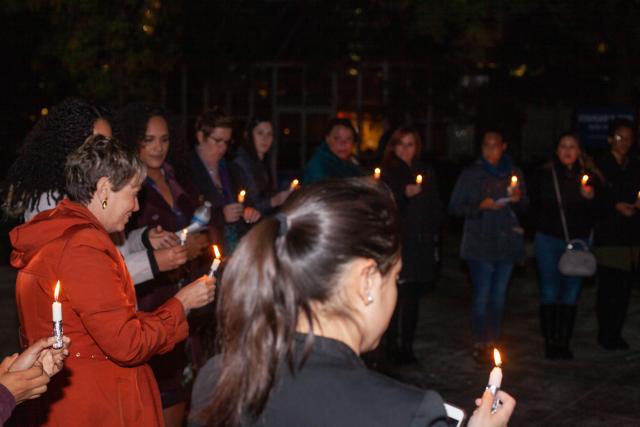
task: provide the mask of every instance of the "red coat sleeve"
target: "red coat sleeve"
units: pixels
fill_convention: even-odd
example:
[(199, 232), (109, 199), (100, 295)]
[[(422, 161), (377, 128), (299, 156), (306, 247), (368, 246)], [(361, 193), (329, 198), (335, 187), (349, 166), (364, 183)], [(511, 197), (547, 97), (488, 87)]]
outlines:
[[(60, 260), (58, 271), (64, 298), (79, 318), (84, 328), (100, 349), (114, 362), (124, 366), (136, 365), (144, 362), (155, 355), (170, 351), (176, 343), (186, 338), (188, 334), (188, 326), (182, 305), (177, 299), (171, 298), (167, 302), (151, 313), (137, 312), (135, 304), (135, 295), (131, 280), (118, 253), (109, 249), (108, 242), (97, 239), (93, 231), (79, 231), (66, 245)], [(114, 253), (118, 258), (114, 259)]]

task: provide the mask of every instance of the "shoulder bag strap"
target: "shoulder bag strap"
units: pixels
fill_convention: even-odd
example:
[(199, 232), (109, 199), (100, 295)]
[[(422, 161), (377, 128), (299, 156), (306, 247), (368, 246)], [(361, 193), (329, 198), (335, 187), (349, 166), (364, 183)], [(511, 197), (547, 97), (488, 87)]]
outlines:
[(568, 244), (570, 240), (569, 237), (568, 229), (565, 216), (564, 209), (560, 192), (557, 176), (555, 169), (555, 165), (552, 164), (551, 167), (554, 185), (556, 197), (558, 203), (564, 235), (566, 243)]

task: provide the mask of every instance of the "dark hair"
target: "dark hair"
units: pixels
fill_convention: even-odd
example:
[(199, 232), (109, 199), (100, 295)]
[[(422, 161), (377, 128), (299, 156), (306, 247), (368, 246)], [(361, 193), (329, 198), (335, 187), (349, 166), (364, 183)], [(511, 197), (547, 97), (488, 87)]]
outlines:
[(421, 155), (422, 145), (421, 137), (419, 133), (414, 127), (403, 126), (396, 129), (392, 134), (385, 148), (383, 159), (382, 161), (383, 165), (388, 165), (391, 160), (395, 154), (394, 151), (395, 147), (401, 142), (401, 140), (405, 135), (410, 134), (414, 136), (416, 143), (416, 150), (415, 154), (414, 159), (419, 159)]
[(123, 147), (116, 139), (98, 135), (91, 135), (78, 149), (68, 156), (65, 168), (67, 197), (72, 201), (86, 204), (90, 202), (96, 192), (97, 184), (100, 178), (107, 177), (111, 183), (113, 191), (120, 191), (136, 174), (142, 182), (146, 173), (145, 167), (134, 152)]
[(6, 180), (6, 185), (8, 189), (4, 205), (8, 214), (16, 215), (27, 209), (35, 207), (42, 193), (58, 192), (60, 200), (66, 193), (64, 167), (67, 156), (81, 145), (93, 133), (94, 125), (98, 119), (103, 119), (111, 124), (112, 120), (109, 111), (105, 108), (94, 106), (79, 98), (69, 98), (51, 108), (48, 114), (42, 117), (28, 134), (19, 152), (18, 157), (9, 169)]
[(212, 132), (216, 127), (228, 128), (233, 128), (233, 121), (232, 117), (227, 115), (221, 107), (216, 106), (212, 108), (204, 110), (196, 119), (195, 130), (197, 132), (203, 132), (206, 139)]
[[(116, 122), (118, 126), (118, 132), (116, 136), (124, 146), (128, 147), (132, 151), (137, 152), (141, 143), (143, 142), (149, 120), (153, 117), (162, 117), (167, 123), (167, 125), (170, 130), (168, 113), (164, 107), (148, 103), (133, 103), (127, 105), (119, 111), (116, 117)], [(173, 142), (173, 135), (170, 135), (170, 141)]]
[[(255, 417), (262, 413), (274, 383), (276, 371), (285, 362), (294, 370), (293, 339), (300, 315), (312, 326), (307, 341), (307, 350), (313, 338), (312, 302), (325, 303), (337, 315), (349, 318), (349, 310), (339, 306), (337, 279), (346, 264), (359, 257), (374, 259), (381, 274), (387, 274), (399, 258), (399, 241), (395, 203), (388, 189), (367, 178), (352, 178), (313, 184), (293, 192), (277, 216), (265, 219), (256, 226), (241, 240), (224, 272), (217, 315), (221, 331), (222, 366), (212, 403), (206, 414), (216, 426), (236, 425), (241, 416)], [(251, 260), (251, 268), (247, 268), (247, 260)], [(286, 227), (281, 227), (281, 221), (286, 221)]]
[(618, 129), (623, 127), (627, 127), (633, 131), (634, 129), (633, 123), (629, 119), (618, 117), (609, 122), (608, 135), (609, 137), (613, 137)]
[(334, 118), (330, 120), (327, 126), (325, 135), (328, 136), (331, 132), (336, 126), (342, 126), (347, 128), (351, 130), (353, 134), (354, 142), (357, 142), (358, 138), (358, 133), (350, 120), (345, 118)]
[[(561, 142), (565, 138), (572, 138), (576, 140), (580, 153), (577, 160), (578, 163), (583, 172), (589, 171), (593, 173), (602, 181), (604, 181), (604, 177), (592, 158), (584, 149), (581, 139), (578, 133), (574, 131), (565, 131), (557, 138), (553, 155), (553, 158), (557, 159), (557, 150)], [(553, 162), (549, 162), (548, 167), (552, 167)]]
[[(245, 133), (244, 138), (242, 145), (247, 152), (254, 158), (259, 158), (255, 147), (255, 142), (253, 136), (253, 132), (257, 126), (261, 123), (268, 123), (273, 126), (271, 120), (260, 116), (252, 118), (247, 122), (244, 133)], [(265, 162), (269, 153), (265, 154)]]

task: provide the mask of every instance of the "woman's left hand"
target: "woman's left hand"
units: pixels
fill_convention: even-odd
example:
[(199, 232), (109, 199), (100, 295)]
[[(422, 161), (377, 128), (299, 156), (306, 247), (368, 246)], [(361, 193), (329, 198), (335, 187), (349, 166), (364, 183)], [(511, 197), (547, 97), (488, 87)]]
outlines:
[(595, 192), (593, 187), (588, 185), (581, 185), (580, 191), (582, 196), (583, 197), (591, 201), (594, 197)]
[(165, 249), (179, 244), (179, 240), (175, 233), (166, 231), (159, 225), (154, 228), (150, 228), (148, 232), (148, 238), (151, 245), (155, 250), (160, 249)]
[(255, 209), (251, 207), (245, 207), (243, 213), (243, 218), (245, 222), (249, 223), (253, 223), (257, 222), (260, 218), (261, 216), (260, 212)]

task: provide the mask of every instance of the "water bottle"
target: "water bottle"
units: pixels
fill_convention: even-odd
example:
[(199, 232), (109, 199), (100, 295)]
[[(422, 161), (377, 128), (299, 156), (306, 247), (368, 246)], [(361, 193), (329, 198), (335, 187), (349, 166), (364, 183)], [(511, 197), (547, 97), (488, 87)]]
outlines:
[(211, 216), (211, 208), (212, 204), (208, 201), (205, 201), (203, 205), (202, 205), (196, 209), (191, 220), (191, 223), (188, 228), (187, 227), (188, 232), (193, 232), (207, 226), (210, 220)]

